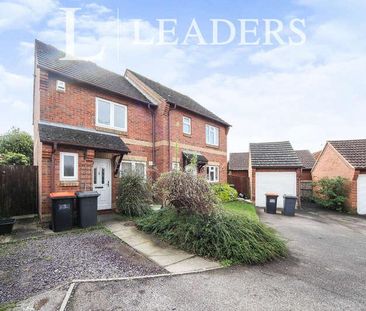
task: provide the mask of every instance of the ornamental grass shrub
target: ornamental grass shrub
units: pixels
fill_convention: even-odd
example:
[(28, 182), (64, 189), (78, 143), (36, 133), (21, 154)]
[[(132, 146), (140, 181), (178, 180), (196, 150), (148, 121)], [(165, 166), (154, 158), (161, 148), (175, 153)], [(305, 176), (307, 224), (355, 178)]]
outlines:
[(238, 192), (232, 187), (229, 184), (225, 183), (217, 183), (219, 184), (214, 184), (213, 183), (212, 188), (217, 198), (223, 203), (234, 201), (238, 198)]
[(178, 213), (176, 209), (172, 207), (168, 207), (150, 215), (137, 220), (137, 224), (138, 228), (148, 233), (153, 234), (172, 245), (184, 250), (200, 256), (209, 257), (213, 259), (232, 264), (255, 264), (267, 262), (277, 258), (286, 256), (287, 250), (285, 243), (273, 230), (258, 221), (254, 221), (246, 217), (240, 217), (218, 210), (216, 212), (209, 214)]
[(213, 212), (217, 203), (215, 195), (208, 182), (204, 178), (179, 171), (175, 171), (167, 173), (161, 175), (153, 187), (153, 192), (155, 200), (159, 202), (164, 206), (171, 205), (175, 207), (178, 213), (182, 212), (204, 214), (209, 214)]
[(118, 187), (117, 212), (130, 217), (141, 216), (151, 213), (150, 205), (152, 202), (152, 198), (151, 187), (147, 181), (141, 176), (133, 173), (129, 173), (120, 177)]

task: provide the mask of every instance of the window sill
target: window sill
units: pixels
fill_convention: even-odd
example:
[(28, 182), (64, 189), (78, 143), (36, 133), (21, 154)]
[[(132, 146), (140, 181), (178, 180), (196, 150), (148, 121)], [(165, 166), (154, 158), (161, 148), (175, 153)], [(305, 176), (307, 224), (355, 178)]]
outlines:
[(215, 145), (207, 144), (206, 142), (206, 147), (218, 149), (221, 147), (219, 145)]
[(187, 137), (192, 138), (192, 134), (189, 134), (183, 133), (183, 136)]
[(77, 181), (61, 181), (60, 184), (61, 187), (72, 187), (76, 186), (75, 187), (79, 186), (79, 182)]
[(127, 135), (128, 132), (123, 130), (116, 129), (99, 126), (96, 126), (96, 130), (103, 132), (111, 133), (116, 134)]

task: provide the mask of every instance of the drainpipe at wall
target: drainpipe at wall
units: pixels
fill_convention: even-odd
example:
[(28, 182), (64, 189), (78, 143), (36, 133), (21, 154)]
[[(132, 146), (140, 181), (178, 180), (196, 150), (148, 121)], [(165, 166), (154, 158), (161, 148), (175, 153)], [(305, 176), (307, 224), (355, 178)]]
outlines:
[(171, 167), (171, 142), (170, 144), (171, 139), (171, 135), (170, 124), (171, 124), (170, 115), (171, 110), (175, 110), (177, 106), (175, 103), (172, 109), (172, 107), (169, 103), (168, 118), (168, 172), (170, 171)]
[(55, 153), (57, 149), (57, 143), (54, 143), (52, 147), (51, 162), (51, 192), (55, 192)]
[(156, 180), (156, 124), (155, 120), (156, 116), (155, 109), (151, 107), (150, 103), (148, 106), (149, 111), (150, 109), (152, 120), (152, 145), (153, 143), (152, 150), (152, 155), (153, 169), (154, 167), (153, 174), (153, 180)]

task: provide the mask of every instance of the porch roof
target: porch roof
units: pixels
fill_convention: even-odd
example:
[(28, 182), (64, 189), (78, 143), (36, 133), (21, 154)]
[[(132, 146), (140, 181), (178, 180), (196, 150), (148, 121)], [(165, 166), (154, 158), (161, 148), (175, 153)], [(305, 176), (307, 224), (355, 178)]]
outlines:
[(39, 123), (39, 131), (40, 141), (44, 143), (56, 143), (62, 145), (89, 148), (104, 151), (120, 153), (129, 153), (130, 151), (121, 138), (117, 135), (79, 128), (61, 124), (57, 124)]

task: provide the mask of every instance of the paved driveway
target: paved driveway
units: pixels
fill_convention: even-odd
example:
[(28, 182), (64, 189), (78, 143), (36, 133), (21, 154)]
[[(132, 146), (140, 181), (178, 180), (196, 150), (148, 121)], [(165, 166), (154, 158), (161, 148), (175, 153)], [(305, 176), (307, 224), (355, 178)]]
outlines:
[(276, 215), (268, 215), (260, 211), (261, 219), (276, 229), (288, 239), (291, 255), (288, 259), (261, 266), (235, 267), (198, 274), (140, 280), (91, 283), (84, 283), (77, 286), (68, 306), (68, 310), (239, 310), (366, 310), (366, 219), (324, 212), (310, 211), (304, 212), (293, 218)]

